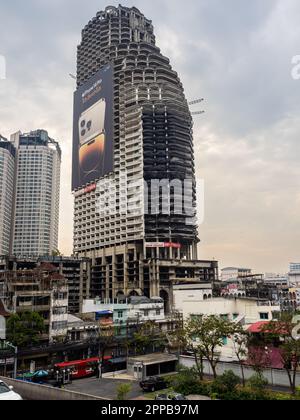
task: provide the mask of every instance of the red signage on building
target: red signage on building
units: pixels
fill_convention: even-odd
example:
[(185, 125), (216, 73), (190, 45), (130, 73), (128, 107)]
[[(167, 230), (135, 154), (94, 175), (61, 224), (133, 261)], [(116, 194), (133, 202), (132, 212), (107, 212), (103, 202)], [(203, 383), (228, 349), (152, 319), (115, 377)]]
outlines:
[(75, 198), (80, 196), (91, 192), (96, 190), (97, 186), (97, 184), (95, 183), (93, 184), (92, 184), (74, 193)]

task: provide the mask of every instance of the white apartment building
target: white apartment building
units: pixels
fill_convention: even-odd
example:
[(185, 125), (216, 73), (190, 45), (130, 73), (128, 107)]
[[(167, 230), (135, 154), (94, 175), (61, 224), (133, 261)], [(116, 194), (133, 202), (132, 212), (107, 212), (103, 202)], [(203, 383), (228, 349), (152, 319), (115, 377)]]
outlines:
[[(175, 299), (176, 305), (175, 309), (182, 312), (185, 320), (192, 316), (209, 316), (214, 315), (230, 321), (240, 323), (246, 331), (253, 324), (260, 322), (267, 322), (273, 320), (275, 316), (280, 310), (280, 305), (275, 305), (271, 302), (263, 301), (259, 301), (249, 298), (241, 298), (233, 299), (217, 298), (205, 299), (201, 292), (197, 290), (191, 290), (189, 295), (177, 295)], [(221, 354), (220, 357), (222, 361), (236, 361), (236, 357), (234, 349), (234, 342), (229, 338), (224, 337), (224, 345), (220, 350)]]
[(128, 322), (140, 322), (155, 321), (157, 322), (165, 320), (164, 302), (162, 298), (154, 297), (150, 299), (146, 297), (140, 297), (132, 297), (121, 302), (106, 300), (108, 301), (92, 300), (85, 300), (83, 303), (83, 315), (86, 314), (99, 313), (102, 311), (110, 311), (114, 321), (117, 325), (121, 319), (125, 325)]
[(272, 304), (271, 302), (264, 301), (260, 301), (250, 298), (227, 299), (223, 298), (214, 298), (207, 300), (200, 299), (186, 298), (182, 302), (178, 302), (176, 306), (176, 310), (182, 311), (185, 319), (186, 319), (190, 316), (197, 315), (216, 315), (231, 320), (238, 320), (244, 324), (249, 325), (259, 321), (271, 321), (273, 318), (273, 314), (280, 311), (280, 306)]
[(10, 250), (11, 230), (12, 225), (11, 218), (13, 202), (14, 181), (15, 161), (15, 149), (12, 144), (0, 135), (0, 256), (4, 256), (8, 255)]
[(202, 302), (207, 300), (211, 300), (213, 295), (212, 288), (211, 284), (207, 283), (201, 283), (197, 284), (190, 284), (174, 285), (173, 289), (174, 299), (174, 305), (175, 309), (181, 312), (184, 312), (185, 306), (185, 302)]
[(16, 149), (16, 179), (13, 218), (12, 249), (13, 254), (19, 256), (43, 256), (50, 255), (53, 250), (57, 249), (58, 243), (59, 206), (60, 186), (61, 151), (57, 142), (51, 139), (46, 131), (42, 130), (38, 130), (27, 134), (17, 133), (11, 136), (11, 140)]

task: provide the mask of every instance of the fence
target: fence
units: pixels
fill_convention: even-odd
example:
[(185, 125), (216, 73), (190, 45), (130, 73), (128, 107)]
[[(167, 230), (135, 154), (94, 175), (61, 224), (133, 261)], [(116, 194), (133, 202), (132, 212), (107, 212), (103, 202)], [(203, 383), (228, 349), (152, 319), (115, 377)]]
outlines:
[[(285, 370), (277, 369), (265, 369), (263, 372), (264, 377), (267, 379), (270, 385), (275, 386), (290, 387), (290, 385), (287, 373)], [(217, 367), (217, 371), (218, 375), (222, 375), (225, 372), (231, 370), (238, 376), (242, 379), (242, 373), (240, 365), (238, 363), (228, 362), (220, 362)], [(195, 365), (195, 361), (193, 357), (185, 356), (180, 356), (180, 363), (186, 367), (191, 368)], [(245, 379), (249, 379), (255, 373), (252, 367), (246, 366), (244, 368)], [(213, 373), (208, 361), (204, 361), (204, 373), (212, 377)], [(300, 386), (300, 373), (297, 373), (297, 377), (296, 380), (297, 386)]]

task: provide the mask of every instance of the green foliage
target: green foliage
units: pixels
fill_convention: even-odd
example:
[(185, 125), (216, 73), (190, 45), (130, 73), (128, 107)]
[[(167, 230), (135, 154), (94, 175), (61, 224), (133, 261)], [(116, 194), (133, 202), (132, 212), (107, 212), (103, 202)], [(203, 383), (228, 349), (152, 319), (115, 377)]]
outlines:
[[(157, 324), (153, 321), (149, 321), (145, 323), (140, 325), (139, 324), (137, 331), (133, 335), (133, 339), (129, 346), (134, 345), (135, 349), (138, 354), (146, 354), (148, 349), (151, 345), (153, 347), (160, 348), (165, 347), (167, 342), (166, 334), (160, 331)], [(151, 349), (154, 350), (154, 348)]]
[(251, 389), (257, 391), (262, 391), (266, 388), (268, 384), (268, 380), (263, 377), (263, 375), (256, 373), (248, 380), (247, 384), (250, 388)]
[(34, 345), (38, 343), (41, 335), (45, 330), (44, 320), (39, 313), (33, 312), (26, 312), (21, 314), (15, 314), (10, 317), (7, 322), (7, 338), (9, 342), (16, 346), (21, 347), (25, 347)]
[(198, 395), (207, 396), (214, 400), (247, 401), (280, 400), (292, 400), (296, 398), (288, 394), (275, 393), (264, 389), (267, 384), (266, 380), (258, 375), (254, 375), (249, 384), (244, 388), (239, 385), (240, 380), (233, 372), (229, 371), (224, 374), (212, 382), (208, 381), (199, 381), (196, 373), (196, 379), (192, 369), (182, 368), (177, 376), (173, 380), (173, 387), (174, 391), (187, 396), (190, 395)]
[(185, 395), (193, 395), (191, 394), (200, 395), (204, 395), (208, 396), (210, 393), (210, 386), (209, 382), (199, 381), (197, 369), (193, 368), (188, 368), (184, 366), (178, 365), (178, 374), (172, 378), (172, 385), (175, 391), (176, 392)]
[(54, 249), (52, 252), (52, 256), (54, 257), (58, 257), (63, 256), (59, 250), (58, 249)]
[(129, 384), (120, 384), (117, 388), (117, 400), (121, 401), (125, 401), (132, 389), (132, 385), (128, 383)]
[(218, 391), (230, 392), (235, 391), (235, 390), (240, 383), (240, 379), (239, 377), (235, 375), (233, 371), (226, 371), (224, 374), (216, 379), (213, 384), (212, 387), (213, 392)]
[(211, 392), (211, 386), (210, 382), (199, 381), (195, 382), (195, 381), (191, 379), (189, 380), (187, 379), (183, 382), (176, 382), (173, 387), (175, 392), (182, 394), (186, 396), (191, 395), (197, 395), (210, 396)]
[(241, 327), (235, 323), (229, 321), (214, 315), (210, 316), (202, 316), (192, 317), (185, 323), (184, 330), (185, 340), (188, 346), (193, 349), (195, 356), (196, 363), (200, 378), (203, 379), (203, 358), (206, 358), (210, 364), (215, 378), (217, 377), (217, 366), (219, 362), (220, 351), (224, 345), (224, 337), (228, 338), (239, 334), (241, 330)]
[(300, 387), (296, 387), (295, 397), (296, 396), (299, 400), (300, 398)]

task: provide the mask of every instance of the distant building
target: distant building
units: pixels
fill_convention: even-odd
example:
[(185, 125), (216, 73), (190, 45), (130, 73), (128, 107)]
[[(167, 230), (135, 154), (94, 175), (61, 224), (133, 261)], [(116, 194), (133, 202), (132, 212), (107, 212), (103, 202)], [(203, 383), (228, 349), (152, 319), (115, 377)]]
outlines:
[(59, 206), (60, 190), (60, 179), (61, 151), (58, 143), (49, 137), (47, 131), (43, 130), (39, 130), (24, 134), (18, 132), (11, 136), (11, 142), (14, 146), (16, 150), (15, 190), (14, 205), (12, 217), (13, 223), (11, 250), (10, 254), (18, 256), (44, 256), (51, 255), (53, 251), (57, 249), (58, 243)]
[(291, 287), (300, 285), (300, 263), (292, 263), (290, 264), (289, 279), (289, 284)]
[(12, 220), (13, 199), (14, 189), (14, 181), (15, 163), (16, 151), (13, 145), (0, 135), (0, 255), (8, 255), (10, 251)]
[(245, 268), (228, 267), (221, 270), (221, 281), (223, 282), (232, 281), (236, 280), (241, 277), (245, 277), (251, 275), (253, 270)]
[(267, 273), (266, 272), (264, 279), (264, 283), (267, 284), (277, 286), (288, 286), (289, 279), (288, 275), (281, 274)]

